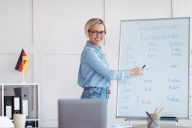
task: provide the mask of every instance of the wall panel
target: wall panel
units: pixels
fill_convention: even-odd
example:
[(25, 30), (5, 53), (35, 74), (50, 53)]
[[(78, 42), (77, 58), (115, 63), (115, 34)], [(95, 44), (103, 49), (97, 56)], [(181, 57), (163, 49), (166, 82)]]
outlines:
[[(22, 83), (23, 79), (23, 73), (19, 72), (20, 71), (15, 70), (15, 67), (17, 63), (18, 59), (20, 55), (20, 53), (16, 54), (0, 54), (0, 61), (1, 59), (0, 66), (0, 82), (3, 83)], [(28, 83), (32, 83), (33, 65), (32, 67), (33, 60), (33, 56), (29, 54), (28, 53), (28, 57), (30, 60), (29, 68), (28, 69), (24, 75), (24, 80)]]
[(0, 3), (0, 18), (1, 16), (0, 25), (0, 44), (31, 44), (32, 42), (32, 0), (20, 0), (16, 1), (12, 0), (1, 0)]
[(88, 19), (95, 17), (98, 17), (104, 19), (104, 1), (102, 0), (97, 0), (97, 2), (94, 2), (94, 8), (93, 5), (93, 1), (87, 0), (76, 1), (66, 0), (44, 0), (43, 3), (43, 31), (44, 43), (47, 44), (85, 44), (86, 38), (84, 34), (84, 25)]
[(80, 59), (80, 55), (63, 55), (59, 54), (61, 55), (44, 55), (43, 58), (43, 82), (42, 89), (41, 93), (42, 99), (43, 111), (41, 111), (42, 121), (42, 125), (44, 126), (51, 127), (45, 123), (47, 122), (45, 121), (52, 119), (57, 121), (58, 117), (57, 108), (58, 108), (57, 103), (58, 99), (79, 99), (81, 95), (82, 91), (82, 89), (77, 83), (78, 72)]

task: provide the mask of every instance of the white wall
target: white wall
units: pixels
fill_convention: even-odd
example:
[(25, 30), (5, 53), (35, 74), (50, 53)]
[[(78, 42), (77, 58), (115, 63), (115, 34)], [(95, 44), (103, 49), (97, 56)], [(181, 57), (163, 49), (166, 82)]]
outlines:
[[(23, 47), (31, 61), (24, 80), (29, 83), (31, 82), (40, 83), (41, 103), (41, 127), (55, 127), (58, 125), (57, 108), (57, 100), (63, 98), (79, 98), (83, 90), (77, 85), (77, 77), (80, 59), (80, 55), (87, 39), (84, 34), (84, 25), (87, 20), (94, 17), (104, 19), (107, 25), (107, 33), (105, 40), (102, 44), (102, 49), (104, 52), (108, 61), (109, 65), (112, 69), (118, 69), (119, 38), (120, 20), (138, 19), (159, 18), (184, 17), (192, 17), (192, 0), (99, 0), (95, 1), (91, 0), (16, 0), (0, 0), (0, 49), (0, 83), (20, 83), (22, 80), (22, 74), (14, 70), (18, 57)], [(128, 123), (121, 119), (116, 119), (116, 86), (117, 82), (113, 80), (111, 89), (112, 91), (108, 105), (108, 123)], [(179, 125), (188, 126), (192, 127), (192, 123), (189, 121), (179, 121)], [(142, 122), (134, 122), (135, 123), (144, 123)]]

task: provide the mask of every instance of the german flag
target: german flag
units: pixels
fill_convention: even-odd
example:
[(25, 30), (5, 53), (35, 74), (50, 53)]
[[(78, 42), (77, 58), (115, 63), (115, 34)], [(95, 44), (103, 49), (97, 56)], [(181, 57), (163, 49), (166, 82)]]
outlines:
[(21, 72), (25, 73), (28, 67), (30, 61), (27, 56), (24, 50), (22, 48), (22, 50), (17, 63), (15, 69), (16, 70), (20, 71)]

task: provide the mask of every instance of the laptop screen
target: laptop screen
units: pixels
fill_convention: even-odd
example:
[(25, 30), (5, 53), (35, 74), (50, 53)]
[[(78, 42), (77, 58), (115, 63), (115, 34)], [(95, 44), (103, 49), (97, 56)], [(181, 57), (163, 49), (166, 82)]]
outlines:
[(99, 99), (62, 99), (58, 100), (58, 114), (59, 128), (106, 128), (106, 119), (107, 117), (106, 104), (105, 100)]

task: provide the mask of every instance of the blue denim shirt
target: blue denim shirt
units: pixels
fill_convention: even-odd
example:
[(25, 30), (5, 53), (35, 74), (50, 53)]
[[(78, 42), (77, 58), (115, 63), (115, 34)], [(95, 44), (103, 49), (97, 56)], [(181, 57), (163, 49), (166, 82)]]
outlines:
[(79, 71), (78, 76), (78, 86), (79, 84), (82, 88), (87, 87), (102, 87), (107, 88), (111, 86), (111, 84), (110, 80), (118, 80), (123, 79), (129, 76), (130, 75), (128, 70), (112, 70), (110, 69), (102, 51), (100, 46), (96, 46), (91, 43), (87, 41), (86, 44), (86, 45), (83, 50), (81, 55)]

